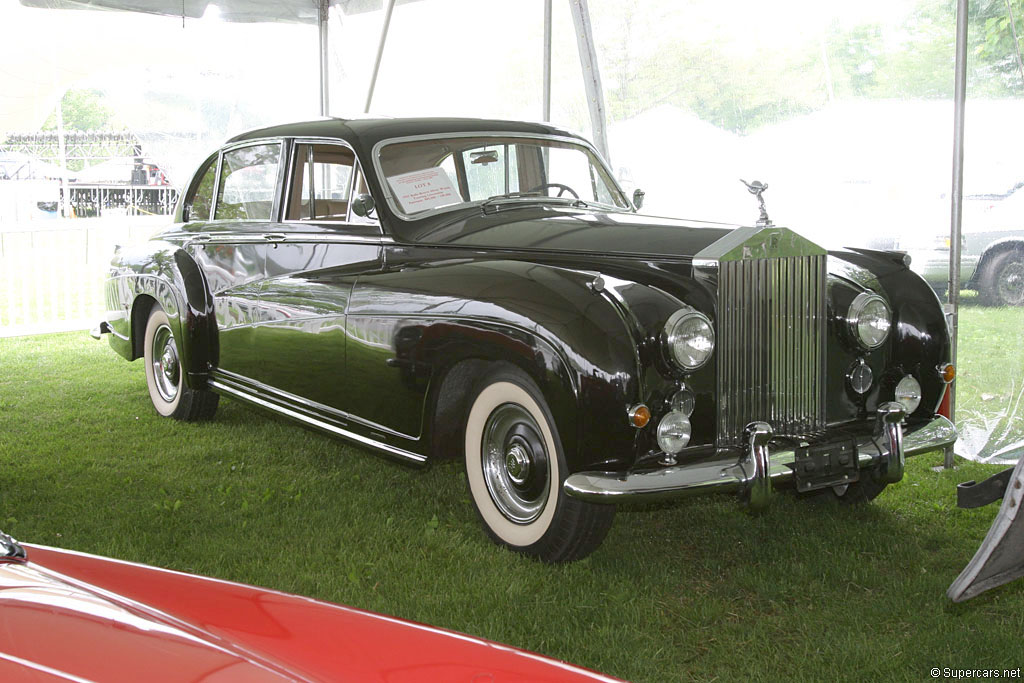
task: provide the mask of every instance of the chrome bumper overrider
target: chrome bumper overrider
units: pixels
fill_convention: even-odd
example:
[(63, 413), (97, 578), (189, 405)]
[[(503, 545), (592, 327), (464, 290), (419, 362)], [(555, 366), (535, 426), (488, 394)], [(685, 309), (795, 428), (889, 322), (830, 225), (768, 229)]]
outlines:
[(93, 339), (97, 340), (101, 339), (102, 335), (107, 334), (111, 332), (109, 325), (106, 321), (101, 321), (100, 323), (90, 330), (90, 335)]
[[(796, 457), (794, 447), (774, 447), (769, 443), (773, 432), (767, 423), (753, 422), (747, 428), (745, 434), (745, 454), (740, 457), (720, 455), (698, 462), (670, 467), (650, 472), (623, 474), (603, 472), (583, 472), (570, 475), (562, 485), (569, 496), (597, 503), (646, 502), (672, 499), (691, 495), (715, 492), (737, 492), (755, 509), (767, 505), (774, 485), (792, 481)], [(895, 482), (902, 478), (905, 458), (951, 445), (957, 438), (956, 428), (947, 418), (937, 415), (925, 425), (904, 436), (902, 426), (904, 410), (898, 403), (887, 403), (879, 407), (874, 434), (857, 441), (858, 464), (861, 469), (877, 467), (882, 481)]]

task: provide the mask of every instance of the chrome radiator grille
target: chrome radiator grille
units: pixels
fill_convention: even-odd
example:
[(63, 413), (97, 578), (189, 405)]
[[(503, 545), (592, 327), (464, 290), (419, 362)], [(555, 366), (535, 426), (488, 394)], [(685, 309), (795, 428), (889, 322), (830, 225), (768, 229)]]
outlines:
[(719, 264), (717, 354), (718, 415), (717, 437), (720, 446), (740, 444), (745, 426), (755, 420), (767, 421), (778, 435), (803, 436), (822, 430), (825, 425), (824, 391), (826, 255), (809, 255), (724, 261)]

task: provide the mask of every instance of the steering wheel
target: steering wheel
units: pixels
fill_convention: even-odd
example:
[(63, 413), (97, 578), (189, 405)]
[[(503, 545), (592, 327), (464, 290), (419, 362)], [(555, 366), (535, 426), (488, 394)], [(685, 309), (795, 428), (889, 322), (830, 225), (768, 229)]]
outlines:
[(556, 197), (562, 197), (565, 192), (572, 194), (575, 199), (579, 200), (580, 198), (577, 192), (567, 185), (559, 183), (545, 183), (527, 190), (527, 193), (531, 193), (552, 188), (558, 188), (559, 191)]

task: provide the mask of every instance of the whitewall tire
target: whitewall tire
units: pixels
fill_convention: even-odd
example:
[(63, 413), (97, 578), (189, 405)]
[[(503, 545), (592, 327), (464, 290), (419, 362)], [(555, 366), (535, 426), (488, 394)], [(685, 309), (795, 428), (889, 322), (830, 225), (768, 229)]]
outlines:
[(215, 414), (219, 396), (211, 391), (190, 389), (185, 381), (185, 370), (181, 361), (180, 346), (175, 338), (168, 316), (158, 304), (154, 304), (149, 314), (145, 330), (144, 343), (144, 359), (148, 390), (154, 408), (160, 416), (189, 421), (208, 419)]
[(484, 528), (495, 541), (516, 551), (550, 562), (568, 561), (581, 558), (595, 549), (609, 530), (615, 507), (596, 505), (568, 498), (562, 491), (562, 484), (568, 473), (556, 427), (542, 395), (528, 375), (512, 366), (502, 365), (488, 373), (474, 388), (466, 418), (464, 452), (468, 488)]

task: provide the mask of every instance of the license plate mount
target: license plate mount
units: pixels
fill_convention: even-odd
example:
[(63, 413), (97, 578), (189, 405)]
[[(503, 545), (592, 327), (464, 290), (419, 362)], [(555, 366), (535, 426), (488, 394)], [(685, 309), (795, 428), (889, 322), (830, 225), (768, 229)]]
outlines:
[(828, 442), (799, 446), (795, 451), (794, 472), (797, 491), (804, 492), (831, 487), (847, 485), (858, 481), (860, 473), (855, 442), (852, 438)]

